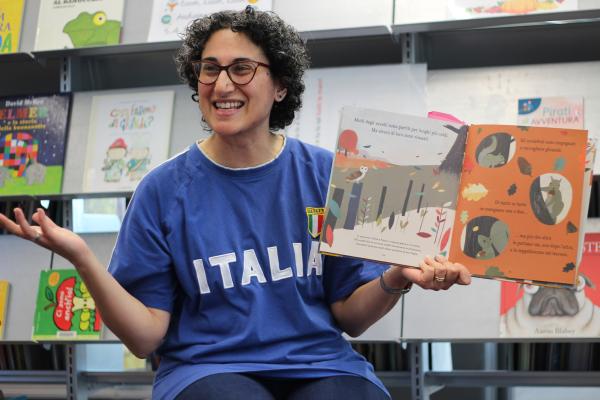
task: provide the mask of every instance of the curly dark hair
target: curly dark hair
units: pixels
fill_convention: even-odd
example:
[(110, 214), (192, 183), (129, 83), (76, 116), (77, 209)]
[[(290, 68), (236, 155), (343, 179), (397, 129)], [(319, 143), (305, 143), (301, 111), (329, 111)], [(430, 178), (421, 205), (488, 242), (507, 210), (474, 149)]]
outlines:
[(198, 80), (193, 70), (192, 62), (201, 59), (202, 53), (208, 40), (214, 32), (223, 29), (230, 29), (235, 32), (243, 33), (255, 44), (262, 49), (269, 61), (271, 73), (274, 79), (287, 89), (286, 97), (280, 102), (275, 102), (270, 113), (269, 126), (271, 130), (277, 130), (289, 125), (293, 121), (295, 112), (301, 107), (301, 96), (305, 88), (302, 77), (310, 62), (304, 41), (300, 37), (297, 31), (272, 12), (261, 12), (248, 5), (243, 11), (222, 11), (195, 20), (187, 27), (183, 40), (183, 44), (176, 54), (175, 59), (179, 75), (195, 92), (194, 99), (197, 95)]

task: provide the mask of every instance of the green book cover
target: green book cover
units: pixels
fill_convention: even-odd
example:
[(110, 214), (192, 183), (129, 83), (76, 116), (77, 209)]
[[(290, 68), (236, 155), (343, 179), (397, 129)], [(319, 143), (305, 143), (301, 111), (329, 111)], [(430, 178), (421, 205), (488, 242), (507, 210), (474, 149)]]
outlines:
[(102, 323), (101, 317), (95, 306), (95, 302), (75, 269), (66, 269), (62, 270), (41, 270), (37, 296), (32, 337), (33, 340), (92, 340), (100, 338)]

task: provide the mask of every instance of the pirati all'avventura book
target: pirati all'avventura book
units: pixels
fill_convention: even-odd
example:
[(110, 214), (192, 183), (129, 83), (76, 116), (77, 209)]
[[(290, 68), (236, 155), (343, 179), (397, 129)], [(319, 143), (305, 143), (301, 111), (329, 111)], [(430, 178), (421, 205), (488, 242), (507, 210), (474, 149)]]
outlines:
[(82, 47), (115, 45), (120, 43), (124, 5), (124, 0), (42, 0), (40, 4), (34, 50), (40, 51)]
[(55, 194), (60, 193), (61, 189), (64, 166), (70, 99), (69, 93), (45, 96), (28, 96), (0, 98), (0, 195), (22, 195)]
[(466, 266), (474, 276), (547, 284), (570, 285), (575, 283), (581, 250), (580, 229), (587, 213), (595, 148), (588, 142), (587, 131), (581, 130), (501, 125), (465, 125), (461, 123), (350, 107), (343, 110), (320, 241), (320, 252), (417, 267), (426, 255), (443, 255)]
[(100, 338), (102, 326), (102, 319), (86, 286), (75, 269), (60, 269), (56, 270), (43, 270), (40, 274), (34, 318), (32, 340), (92, 340)]

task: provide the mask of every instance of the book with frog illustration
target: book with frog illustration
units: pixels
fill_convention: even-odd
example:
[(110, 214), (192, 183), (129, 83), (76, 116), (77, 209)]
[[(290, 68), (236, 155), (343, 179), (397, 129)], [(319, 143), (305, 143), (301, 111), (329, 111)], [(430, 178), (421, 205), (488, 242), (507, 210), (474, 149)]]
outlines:
[(34, 50), (41, 51), (95, 46), (119, 45), (122, 26), (124, 4), (124, 0), (86, 0), (80, 1), (64, 0), (40, 1), (40, 5)]
[(587, 214), (595, 148), (588, 140), (586, 130), (500, 125), (467, 125), (453, 119), (432, 119), (350, 107), (343, 110), (320, 241), (320, 252), (417, 267), (425, 255), (439, 254), (466, 265), (474, 276), (548, 284), (571, 285), (575, 283), (582, 245), (580, 229)]
[(75, 269), (41, 270), (34, 318), (32, 340), (99, 340), (102, 326), (102, 320), (92, 297)]

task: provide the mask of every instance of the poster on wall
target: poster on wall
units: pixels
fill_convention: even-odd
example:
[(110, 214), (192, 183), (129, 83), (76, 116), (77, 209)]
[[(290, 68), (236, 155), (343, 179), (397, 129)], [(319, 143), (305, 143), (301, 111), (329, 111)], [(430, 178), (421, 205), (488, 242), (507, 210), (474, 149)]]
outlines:
[(181, 39), (180, 34), (184, 33), (187, 25), (193, 20), (215, 12), (226, 10), (241, 10), (250, 5), (262, 11), (270, 11), (272, 8), (272, 0), (184, 0), (154, 0), (153, 4), (151, 22), (147, 41), (151, 42), (160, 41), (172, 41)]
[(0, 54), (14, 53), (18, 51), (19, 45), (19, 40), (21, 28), (23, 13), (24, 0), (0, 0)]
[(34, 50), (39, 51), (81, 47), (114, 45), (119, 44), (123, 18), (124, 0), (81, 0), (77, 1), (67, 0), (40, 1), (37, 30)]
[(0, 195), (20, 195), (55, 194), (60, 193), (63, 175), (70, 100), (70, 94), (58, 94), (47, 96), (32, 96), (0, 98)]
[(554, 12), (571, 11), (578, 9), (578, 0), (449, 0), (448, 5), (449, 17), (455, 19), (460, 19), (482, 17), (504, 16)]
[(85, 171), (84, 176), (84, 191), (89, 192), (114, 192), (134, 190), (142, 177), (151, 169), (166, 160), (168, 153), (174, 95), (174, 91), (156, 91), (94, 96), (92, 102)]

